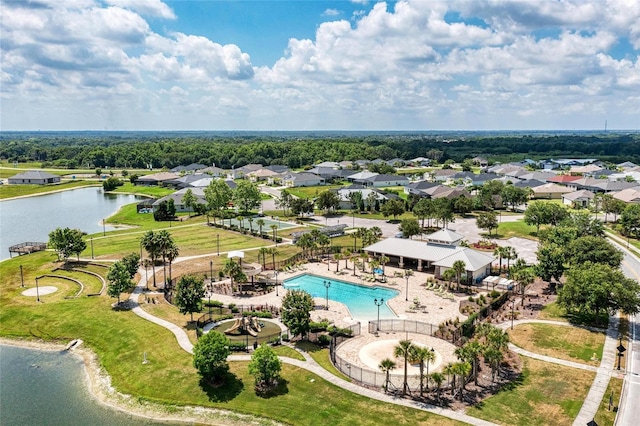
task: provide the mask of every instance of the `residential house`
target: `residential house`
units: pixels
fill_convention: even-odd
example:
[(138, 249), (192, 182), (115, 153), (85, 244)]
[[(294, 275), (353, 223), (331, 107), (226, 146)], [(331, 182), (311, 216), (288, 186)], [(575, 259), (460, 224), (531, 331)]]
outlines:
[(553, 183), (548, 183), (532, 188), (532, 198), (543, 199), (561, 199), (563, 195), (568, 193), (573, 192), (570, 188), (560, 185)]
[(527, 179), (529, 180), (525, 180), (517, 181), (512, 183), (514, 187), (521, 188), (535, 188), (546, 184), (544, 182), (534, 179)]
[(582, 166), (573, 166), (569, 168), (569, 173), (573, 175), (586, 175), (595, 176), (599, 171), (603, 170), (603, 168), (594, 164), (589, 164)]
[(471, 161), (473, 164), (481, 167), (484, 168), (488, 166), (488, 162), (486, 158), (479, 156), (477, 156), (473, 158), (472, 157)]
[(629, 188), (616, 192), (612, 193), (612, 196), (617, 199), (629, 204), (640, 204), (640, 186), (634, 186), (636, 187)]
[(409, 180), (405, 176), (385, 174), (380, 174), (364, 179), (367, 186), (378, 187), (404, 186), (409, 185)]
[(593, 200), (595, 195), (593, 192), (586, 190), (577, 191), (565, 194), (562, 195), (562, 201), (564, 205), (570, 206), (576, 208), (588, 208)]
[(272, 183), (276, 178), (280, 178), (281, 174), (271, 170), (264, 168), (247, 173), (247, 176), (251, 181), (256, 182), (266, 181)]
[(438, 169), (430, 172), (425, 173), (425, 178), (428, 178), (435, 182), (445, 182), (454, 176), (458, 171), (451, 169)]
[(550, 183), (555, 183), (567, 186), (572, 182), (574, 182), (581, 179), (581, 177), (579, 176), (567, 175), (557, 175), (546, 180)]
[(366, 182), (364, 181), (367, 179), (371, 177), (379, 175), (377, 174), (379, 173), (371, 172), (365, 170), (353, 174), (347, 177), (348, 181), (360, 184), (364, 186)]
[(442, 186), (437, 183), (427, 181), (419, 181), (411, 182), (403, 188), (405, 194), (423, 196), (427, 195), (422, 191), (437, 186)]
[(284, 185), (290, 187), (295, 187), (316, 186), (325, 184), (325, 179), (318, 175), (311, 173), (299, 172), (301, 173), (289, 173), (284, 175), (283, 180)]
[(228, 172), (218, 167), (212, 166), (211, 166), (200, 170), (200, 173), (207, 174), (213, 177), (226, 177)]
[(263, 168), (262, 164), (248, 164), (238, 168), (233, 168), (230, 172), (229, 177), (233, 179), (241, 179), (245, 177), (249, 173)]
[(325, 161), (318, 164), (315, 164), (314, 167), (319, 168), (329, 168), (336, 169), (340, 168), (340, 164), (336, 162)]
[(36, 184), (40, 185), (60, 183), (61, 179), (60, 176), (52, 174), (48, 172), (39, 170), (34, 170), (17, 174), (13, 176), (8, 178), (8, 184)]
[(206, 168), (208, 166), (201, 164), (197, 163), (193, 163), (186, 166), (178, 166), (171, 169), (170, 171), (176, 173), (194, 173), (199, 170)]
[(364, 207), (368, 209), (370, 201), (374, 198), (381, 202), (385, 201), (389, 199), (389, 197), (379, 191), (375, 189), (359, 187), (350, 187), (346, 188), (342, 188), (335, 190), (340, 200), (340, 204), (339, 208), (342, 210), (351, 210), (353, 207), (352, 203), (349, 197), (351, 193), (356, 192), (360, 192), (362, 196)]
[(160, 172), (154, 174), (146, 175), (138, 177), (135, 182), (136, 185), (151, 186), (163, 186), (169, 182), (174, 181), (180, 177), (180, 175), (176, 173), (166, 172)]
[(423, 157), (416, 157), (416, 158), (409, 160), (409, 165), (416, 167), (426, 167), (431, 165), (432, 161), (433, 160)]
[(206, 204), (206, 200), (204, 194), (204, 190), (201, 188), (184, 188), (173, 193), (154, 201), (152, 205), (155, 212), (159, 207), (160, 203), (167, 200), (172, 199), (177, 212), (193, 212), (193, 208), (188, 207), (184, 204), (183, 199), (187, 191), (191, 190), (196, 199), (198, 204)]
[(625, 161), (627, 162), (620, 163), (616, 165), (617, 167), (618, 168), (622, 170), (634, 169), (635, 168), (639, 166), (629, 161)]

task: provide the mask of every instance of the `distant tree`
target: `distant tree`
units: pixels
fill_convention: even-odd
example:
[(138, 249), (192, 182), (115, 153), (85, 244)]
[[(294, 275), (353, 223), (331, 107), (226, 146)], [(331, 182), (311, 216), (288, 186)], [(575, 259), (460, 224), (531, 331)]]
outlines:
[(174, 201), (170, 198), (171, 199), (161, 201), (158, 205), (157, 209), (153, 212), (154, 220), (158, 221), (162, 221), (173, 220), (176, 215), (176, 210)]
[(617, 268), (621, 265), (623, 258), (623, 252), (617, 249), (605, 239), (601, 237), (591, 236), (584, 236), (576, 239), (570, 242), (566, 250), (567, 256), (567, 262), (572, 265), (579, 265), (588, 262), (606, 264), (613, 268)]
[(308, 199), (296, 198), (292, 200), (290, 206), (291, 211), (294, 215), (302, 217), (304, 214), (308, 214), (313, 213), (314, 209), (314, 203)]
[(505, 185), (502, 190), (500, 194), (505, 205), (509, 206), (515, 211), (516, 207), (520, 205), (524, 205), (529, 199), (530, 190), (527, 188), (522, 188), (516, 187), (512, 185)]
[(275, 199), (275, 204), (276, 208), (280, 208), (283, 209), (283, 215), (287, 217), (287, 210), (291, 208), (294, 198), (286, 189), (282, 189), (280, 193), (280, 197)]
[(71, 255), (76, 255), (79, 259), (79, 254), (86, 249), (86, 243), (83, 239), (83, 233), (78, 229), (71, 229), (67, 227), (65, 228), (57, 228), (53, 231), (49, 233), (49, 240), (48, 245), (54, 249), (55, 249), (58, 255), (58, 260), (62, 259), (66, 262)]
[(133, 278), (137, 271), (140, 265), (140, 258), (139, 253), (133, 252), (128, 255), (122, 258), (122, 262), (126, 267), (129, 274), (130, 278)]
[(107, 273), (107, 294), (111, 297), (117, 297), (118, 301), (120, 305), (120, 294), (132, 287), (133, 284), (127, 267), (122, 261), (117, 261), (110, 266)]
[(325, 211), (325, 214), (329, 214), (330, 212), (338, 209), (340, 202), (340, 197), (336, 192), (327, 190), (328, 191), (321, 192), (315, 202), (318, 209)]
[[(420, 380), (420, 396), (424, 395), (423, 394), (424, 386), (424, 379), (425, 375), (424, 371), (426, 365), (426, 376), (429, 377), (429, 363), (435, 359), (435, 353), (427, 347), (417, 346), (413, 345), (410, 350), (410, 362), (413, 364), (418, 364), (419, 368)], [(428, 379), (427, 381), (427, 391), (428, 389)]]
[(429, 198), (420, 198), (414, 206), (412, 210), (414, 214), (421, 222), (421, 227), (424, 228), (424, 220), (428, 218), (433, 218), (434, 216), (435, 208), (433, 200)]
[(217, 217), (223, 218), (224, 216), (223, 212), (227, 208), (233, 197), (233, 192), (224, 180), (220, 179), (213, 179), (204, 190), (204, 194), (208, 212), (213, 215), (215, 224)]
[(536, 233), (539, 233), (541, 225), (548, 223), (549, 219), (549, 213), (546, 207), (548, 203), (541, 201), (532, 201), (525, 210), (524, 215), (524, 222), (528, 225), (536, 226)]
[(451, 269), (455, 272), (457, 284), (457, 291), (460, 291), (459, 290), (461, 279), (462, 274), (466, 272), (466, 266), (465, 262), (461, 260), (457, 260), (452, 264), (452, 268)]
[(525, 293), (526, 287), (534, 282), (535, 278), (535, 271), (533, 267), (526, 267), (522, 268), (519, 268), (513, 272), (512, 277), (518, 284), (520, 288), (521, 300), (521, 306), (525, 307), (524, 306)]
[(302, 290), (290, 290), (282, 300), (282, 322), (291, 332), (292, 336), (302, 335), (303, 339), (310, 328), (310, 313), (314, 307), (314, 302), (312, 296), (308, 293)]
[(252, 209), (259, 207), (261, 200), (260, 190), (256, 184), (247, 180), (237, 180), (237, 186), (233, 192), (233, 202), (245, 213)]
[(597, 315), (603, 312), (607, 312), (611, 315), (617, 310), (621, 310), (624, 314), (632, 315), (640, 312), (640, 286), (636, 280), (626, 278), (621, 271), (605, 264), (598, 264), (587, 262), (570, 268), (566, 273), (567, 277), (566, 282), (558, 293), (558, 304), (571, 312), (591, 313)]
[(381, 208), (381, 211), (384, 217), (393, 216), (394, 219), (396, 219), (398, 215), (404, 214), (405, 208), (404, 203), (400, 200), (391, 199), (384, 203)]
[(449, 222), (454, 222), (455, 218), (453, 212), (452, 204), (450, 200), (446, 198), (439, 198), (434, 201), (434, 218), (439, 220), (442, 222), (443, 228), (446, 228)]
[(541, 244), (536, 253), (538, 262), (535, 267), (536, 275), (540, 276), (545, 281), (550, 281), (553, 277), (558, 283), (565, 270), (565, 268), (563, 260), (565, 256), (563, 248), (557, 244), (553, 243)]
[(418, 235), (421, 233), (421, 229), (417, 220), (413, 219), (403, 219), (399, 225), (399, 229), (403, 234), (403, 236), (412, 239), (413, 235)]
[(189, 187), (182, 198), (182, 202), (188, 210), (193, 211), (195, 210), (195, 206), (197, 203), (197, 199), (190, 188)]
[(119, 179), (114, 177), (110, 177), (108, 178), (102, 182), (104, 192), (105, 191), (113, 191), (118, 187), (123, 185), (123, 182)]
[(361, 191), (352, 191), (348, 193), (348, 198), (351, 204), (351, 209), (354, 210), (359, 210), (360, 205), (363, 203), (363, 196)]
[(202, 311), (203, 299), (205, 294), (204, 287), (204, 280), (191, 275), (184, 275), (178, 280), (174, 297), (174, 303), (178, 308), (180, 313), (183, 314), (189, 313), (191, 317), (191, 322), (193, 322), (193, 313)]
[(604, 237), (604, 227), (602, 221), (593, 217), (588, 211), (577, 211), (569, 214), (556, 229), (567, 228), (575, 229), (575, 236), (578, 237), (592, 236), (597, 237)]
[(279, 379), (282, 366), (281, 362), (274, 350), (269, 345), (261, 344), (253, 353), (248, 368), (250, 374), (254, 376), (256, 388), (263, 390), (267, 389), (277, 384)]
[(473, 201), (471, 198), (464, 196), (459, 196), (453, 200), (453, 210), (463, 216), (472, 211), (473, 209)]
[(561, 222), (566, 219), (569, 215), (569, 210), (563, 206), (555, 203), (546, 203), (547, 217), (548, 221), (547, 223), (553, 226), (557, 226)]
[(624, 235), (636, 239), (640, 239), (640, 204), (631, 204), (626, 207), (623, 211), (620, 217), (620, 224), (622, 228)]
[(144, 234), (142, 238), (141, 243), (143, 247), (147, 252), (151, 261), (151, 265), (154, 271), (153, 274), (153, 284), (156, 288), (156, 284), (155, 265), (156, 261), (161, 255), (161, 248), (158, 240), (157, 235), (153, 230), (149, 230)]
[(497, 214), (491, 210), (487, 212), (482, 212), (478, 213), (476, 220), (477, 227), (481, 229), (488, 230), (490, 237), (492, 229), (497, 229), (498, 225)]
[(210, 331), (199, 338), (193, 349), (193, 362), (194, 366), (205, 381), (212, 385), (217, 385), (221, 383), (229, 369), (227, 359), (231, 352), (229, 348), (230, 344), (229, 340), (224, 334), (214, 331)]
[(247, 277), (243, 270), (241, 265), (232, 258), (228, 258), (225, 263), (223, 270), (224, 273), (231, 278), (231, 286), (233, 290), (234, 283), (241, 283), (247, 281)]

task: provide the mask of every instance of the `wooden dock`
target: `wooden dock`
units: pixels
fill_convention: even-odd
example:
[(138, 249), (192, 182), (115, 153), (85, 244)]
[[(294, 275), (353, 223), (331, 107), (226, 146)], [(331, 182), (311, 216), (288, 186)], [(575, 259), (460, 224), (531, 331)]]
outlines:
[(47, 246), (47, 243), (39, 242), (24, 242), (9, 247), (10, 258), (13, 254), (22, 255), (45, 250)]

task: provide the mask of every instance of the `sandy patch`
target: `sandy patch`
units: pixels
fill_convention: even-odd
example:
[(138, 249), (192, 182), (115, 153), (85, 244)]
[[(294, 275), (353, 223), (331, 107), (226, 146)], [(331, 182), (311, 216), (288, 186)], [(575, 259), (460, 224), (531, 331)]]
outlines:
[(38, 296), (38, 294), (41, 296), (54, 293), (54, 292), (58, 291), (58, 288), (54, 286), (41, 286), (38, 288), (30, 288), (26, 290), (24, 290), (21, 294), (24, 296), (29, 296), (34, 297)]

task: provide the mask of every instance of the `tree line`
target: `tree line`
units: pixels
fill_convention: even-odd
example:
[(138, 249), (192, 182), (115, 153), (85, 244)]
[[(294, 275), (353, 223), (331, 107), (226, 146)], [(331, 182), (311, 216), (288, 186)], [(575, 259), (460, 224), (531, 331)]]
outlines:
[(450, 160), (459, 162), (478, 155), (487, 157), (491, 161), (508, 161), (526, 158), (537, 159), (564, 156), (597, 158), (613, 162), (633, 161), (640, 162), (640, 136), (635, 134), (530, 136), (479, 136), (442, 141), (442, 137), (411, 135), (344, 137), (332, 138), (308, 137), (293, 139), (264, 136), (255, 138), (243, 137), (178, 136), (157, 134), (146, 138), (133, 135), (120, 137), (104, 135), (76, 137), (34, 137), (30, 134), (12, 134), (1, 139), (0, 158), (15, 162), (40, 162), (45, 167), (76, 168), (106, 167), (111, 168), (168, 168), (195, 163), (200, 163), (228, 169), (252, 163), (267, 165), (285, 165), (296, 169), (325, 161), (364, 160), (426, 157), (439, 162)]

